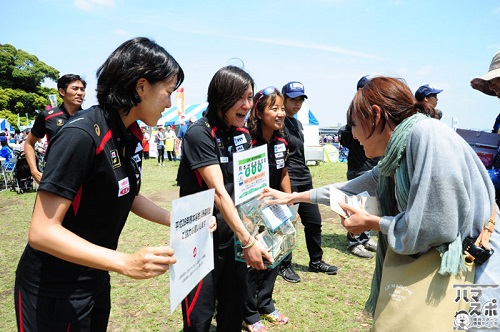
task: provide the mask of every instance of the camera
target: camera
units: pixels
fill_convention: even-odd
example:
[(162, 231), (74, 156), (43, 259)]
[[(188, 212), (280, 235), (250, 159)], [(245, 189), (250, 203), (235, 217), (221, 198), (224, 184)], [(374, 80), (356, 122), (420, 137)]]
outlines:
[(468, 237), (464, 239), (463, 244), (463, 250), (472, 256), (475, 259), (473, 261), (477, 264), (481, 265), (485, 262), (493, 255), (494, 251), (493, 249), (488, 250), (481, 246), (481, 247), (475, 244), (475, 239), (471, 237)]

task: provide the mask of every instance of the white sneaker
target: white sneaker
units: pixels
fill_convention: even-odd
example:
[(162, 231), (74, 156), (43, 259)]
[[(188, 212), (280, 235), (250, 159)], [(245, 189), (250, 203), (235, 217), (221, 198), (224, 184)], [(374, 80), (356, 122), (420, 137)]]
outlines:
[(358, 244), (347, 248), (347, 252), (350, 254), (357, 256), (361, 258), (369, 259), (373, 257), (373, 254), (367, 250), (363, 244)]

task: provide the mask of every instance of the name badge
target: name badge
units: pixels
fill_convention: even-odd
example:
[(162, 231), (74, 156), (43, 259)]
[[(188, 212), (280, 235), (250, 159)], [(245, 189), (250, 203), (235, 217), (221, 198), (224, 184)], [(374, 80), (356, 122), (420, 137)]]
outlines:
[(243, 145), (241, 144), (247, 143), (247, 142), (246, 138), (244, 134), (240, 134), (242, 135), (234, 136), (233, 141), (234, 139), (234, 145), (238, 146), (239, 145)]
[(274, 146), (274, 151), (275, 153), (279, 152), (283, 152), (286, 151), (286, 147), (284, 143), (280, 143), (282, 144), (278, 144)]
[(228, 157), (220, 157), (220, 162), (223, 163), (228, 163), (229, 162)]

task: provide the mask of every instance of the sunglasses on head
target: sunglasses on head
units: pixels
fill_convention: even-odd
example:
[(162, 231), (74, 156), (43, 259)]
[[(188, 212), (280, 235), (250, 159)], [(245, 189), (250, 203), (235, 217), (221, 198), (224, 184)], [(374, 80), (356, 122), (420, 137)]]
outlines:
[(254, 108), (257, 108), (257, 106), (259, 102), (262, 98), (263, 96), (267, 96), (271, 94), (279, 91), (276, 87), (272, 86), (269, 86), (259, 91), (258, 94), (260, 95), (256, 102), (254, 104)]

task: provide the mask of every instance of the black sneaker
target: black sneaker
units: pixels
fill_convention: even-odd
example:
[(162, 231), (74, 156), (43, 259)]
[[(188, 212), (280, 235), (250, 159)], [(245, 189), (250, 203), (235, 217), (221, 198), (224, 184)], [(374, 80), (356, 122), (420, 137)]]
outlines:
[(330, 265), (321, 260), (322, 261), (314, 262), (310, 262), (309, 265), (308, 271), (318, 273), (318, 272), (325, 273), (329, 275), (333, 275), (337, 274), (337, 272), (338, 268), (336, 266)]
[(279, 275), (282, 276), (285, 281), (292, 283), (297, 283), (301, 281), (301, 279), (299, 275), (295, 272), (291, 266), (287, 266), (285, 267), (280, 267), (278, 271)]

